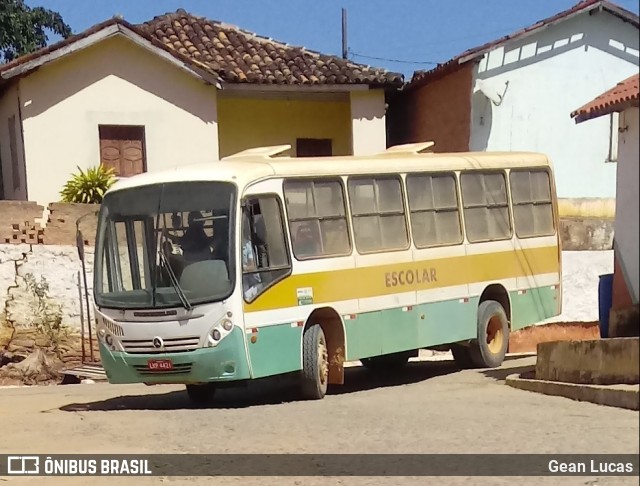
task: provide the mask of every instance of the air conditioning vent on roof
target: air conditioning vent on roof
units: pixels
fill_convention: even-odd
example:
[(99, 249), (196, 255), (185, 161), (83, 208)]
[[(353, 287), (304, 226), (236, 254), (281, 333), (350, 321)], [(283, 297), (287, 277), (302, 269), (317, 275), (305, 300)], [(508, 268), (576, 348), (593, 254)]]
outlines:
[(388, 148), (383, 154), (417, 154), (427, 150), (434, 146), (436, 142), (430, 141), (426, 141), (428, 142), (413, 143), (393, 146)]
[(222, 160), (253, 159), (258, 158), (269, 158), (287, 151), (291, 149), (291, 145), (284, 145), (261, 147), (251, 148), (223, 158)]

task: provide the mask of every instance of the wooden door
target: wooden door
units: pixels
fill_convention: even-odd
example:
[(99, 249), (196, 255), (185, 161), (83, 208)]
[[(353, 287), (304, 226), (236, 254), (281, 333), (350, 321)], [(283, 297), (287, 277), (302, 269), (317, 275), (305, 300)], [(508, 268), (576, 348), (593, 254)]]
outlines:
[(146, 161), (144, 133), (144, 127), (136, 126), (99, 126), (100, 142), (100, 156), (101, 164), (106, 167), (113, 168), (116, 174), (121, 177), (126, 177), (142, 173), (146, 171)]

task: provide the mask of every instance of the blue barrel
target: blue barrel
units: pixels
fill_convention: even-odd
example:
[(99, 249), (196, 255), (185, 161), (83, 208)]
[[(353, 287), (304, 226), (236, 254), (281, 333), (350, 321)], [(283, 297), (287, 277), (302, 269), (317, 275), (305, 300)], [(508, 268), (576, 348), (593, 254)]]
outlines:
[(607, 338), (609, 335), (609, 315), (612, 303), (613, 274), (606, 274), (599, 277), (598, 297), (599, 301), (599, 326), (601, 338)]

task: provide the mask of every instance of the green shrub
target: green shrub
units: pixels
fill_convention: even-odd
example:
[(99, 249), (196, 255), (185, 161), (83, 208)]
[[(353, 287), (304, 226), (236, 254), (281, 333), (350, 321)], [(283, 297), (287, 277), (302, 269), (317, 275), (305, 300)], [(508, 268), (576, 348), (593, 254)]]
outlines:
[(116, 181), (115, 177), (115, 173), (113, 169), (100, 166), (90, 168), (85, 171), (78, 167), (79, 173), (74, 174), (71, 178), (65, 185), (60, 193), (62, 197), (63, 202), (76, 203), (101, 203), (104, 195), (107, 190)]

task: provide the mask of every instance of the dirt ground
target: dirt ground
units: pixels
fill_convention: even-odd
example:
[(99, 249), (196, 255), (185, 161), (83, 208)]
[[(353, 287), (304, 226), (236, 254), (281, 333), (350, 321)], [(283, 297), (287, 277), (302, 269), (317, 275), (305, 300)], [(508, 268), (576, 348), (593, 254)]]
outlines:
[(600, 334), (598, 322), (574, 322), (572, 323), (555, 323), (544, 325), (536, 326), (515, 332), (510, 335), (509, 346), (509, 352), (513, 353), (536, 352), (538, 343), (557, 341), (586, 340), (595, 340), (600, 339)]

